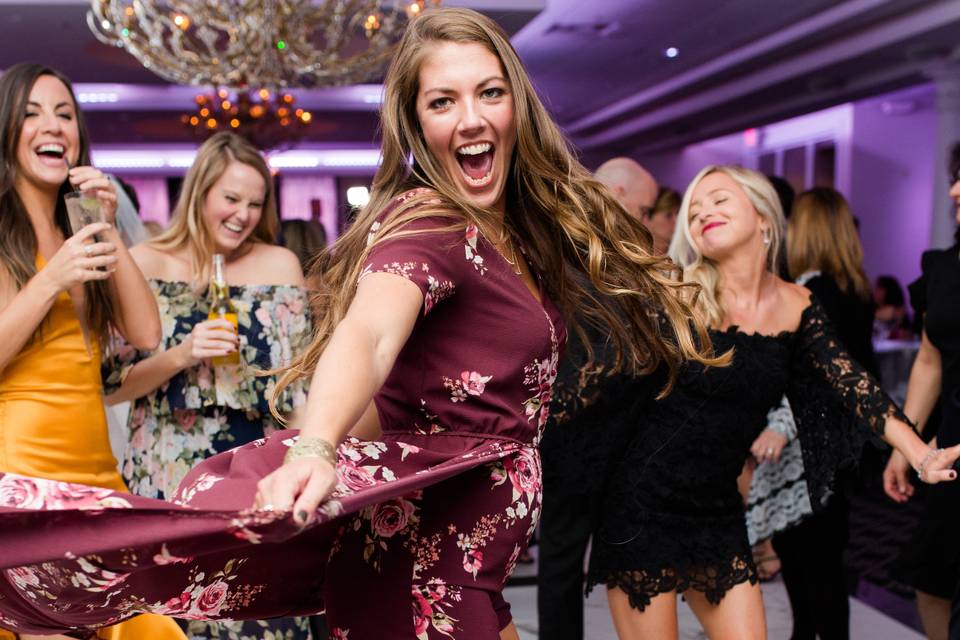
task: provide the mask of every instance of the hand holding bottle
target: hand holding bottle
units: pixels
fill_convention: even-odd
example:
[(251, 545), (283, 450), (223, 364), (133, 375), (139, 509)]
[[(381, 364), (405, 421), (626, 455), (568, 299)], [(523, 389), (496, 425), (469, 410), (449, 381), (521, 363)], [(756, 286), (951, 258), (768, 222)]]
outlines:
[[(236, 336), (239, 325), (237, 311), (229, 296), (229, 286), (225, 277), (225, 262), (223, 254), (214, 254), (213, 259), (209, 295), (210, 308), (208, 314), (208, 321), (219, 321), (230, 325), (230, 329)], [(239, 351), (234, 351), (230, 353), (212, 356), (212, 365), (217, 366), (237, 366), (241, 363)]]
[(178, 347), (184, 368), (196, 366), (202, 361), (219, 357), (226, 357), (238, 353), (239, 339), (233, 324), (226, 320), (220, 319), (202, 321), (195, 325), (191, 333)]

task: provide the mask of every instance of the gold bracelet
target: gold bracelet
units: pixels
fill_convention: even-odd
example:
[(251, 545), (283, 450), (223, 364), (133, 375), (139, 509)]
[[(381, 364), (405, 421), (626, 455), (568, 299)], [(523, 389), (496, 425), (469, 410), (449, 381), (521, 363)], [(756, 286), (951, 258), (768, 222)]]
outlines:
[(294, 444), (289, 448), (284, 457), (284, 464), (294, 460), (307, 457), (322, 458), (326, 460), (336, 467), (337, 461), (337, 457), (336, 448), (326, 440), (321, 438), (312, 438), (300, 436)]

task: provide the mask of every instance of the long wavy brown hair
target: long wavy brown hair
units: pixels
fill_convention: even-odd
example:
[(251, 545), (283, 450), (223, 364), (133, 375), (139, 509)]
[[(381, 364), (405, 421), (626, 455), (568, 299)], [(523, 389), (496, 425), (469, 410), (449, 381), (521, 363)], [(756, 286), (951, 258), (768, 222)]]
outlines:
[[(16, 182), (19, 170), (16, 156), (29, 95), (36, 81), (43, 76), (52, 76), (64, 84), (71, 96), (77, 123), (79, 147), (76, 165), (90, 165), (89, 137), (82, 114), (78, 108), (72, 86), (68, 78), (54, 69), (35, 63), (19, 63), (6, 69), (0, 78), (0, 264), (7, 271), (18, 292), (37, 273), (36, 261), (38, 242), (26, 208), (16, 189)], [(85, 304), (81, 321), (91, 336), (95, 336), (101, 347), (108, 345), (110, 332), (115, 326), (116, 316), (115, 306), (109, 292), (109, 285), (104, 281), (89, 281), (84, 284)], [(73, 189), (68, 179), (60, 186), (54, 213), (54, 223), (65, 238), (71, 237), (72, 232), (63, 196)]]
[[(653, 256), (651, 235), (633, 219), (598, 181), (577, 161), (568, 144), (542, 104), (506, 34), (489, 19), (472, 10), (457, 8), (430, 9), (410, 23), (388, 70), (381, 113), (382, 161), (372, 185), (370, 201), (343, 236), (315, 262), (311, 278), (321, 285), (313, 299), (316, 332), (312, 344), (282, 373), (274, 398), (293, 380), (311, 375), (322, 352), (351, 303), (366, 256), (373, 245), (409, 232), (402, 228), (413, 220), (429, 216), (449, 219), (451, 228), (474, 223), (489, 239), (496, 216), (493, 212), (479, 208), (463, 197), (439, 160), (429, 153), (416, 113), (420, 65), (436, 42), (479, 43), (499, 59), (513, 99), (517, 139), (506, 189), (506, 229), (524, 248), (532, 269), (542, 275), (547, 291), (584, 343), (589, 346), (579, 321), (590, 323), (609, 336), (617, 356), (616, 369), (642, 375), (664, 364), (669, 370), (668, 390), (682, 361), (690, 359), (714, 365), (727, 361), (714, 357), (703, 323), (695, 317), (693, 303), (698, 287), (680, 282), (678, 269), (668, 260)], [(402, 202), (373, 234), (373, 243), (367, 243), (373, 222), (400, 194), (420, 185), (430, 190)]]
[(273, 244), (276, 238), (279, 224), (273, 178), (265, 161), (260, 153), (250, 142), (231, 132), (220, 132), (210, 137), (199, 149), (194, 162), (187, 173), (169, 226), (158, 236), (148, 241), (149, 245), (161, 251), (172, 251), (186, 247), (190, 256), (191, 272), (194, 276), (193, 287), (198, 290), (206, 286), (210, 275), (212, 257), (215, 252), (214, 234), (204, 216), (205, 200), (212, 187), (234, 161), (250, 166), (263, 177), (266, 189), (260, 219), (248, 238), (247, 243), (259, 242)]

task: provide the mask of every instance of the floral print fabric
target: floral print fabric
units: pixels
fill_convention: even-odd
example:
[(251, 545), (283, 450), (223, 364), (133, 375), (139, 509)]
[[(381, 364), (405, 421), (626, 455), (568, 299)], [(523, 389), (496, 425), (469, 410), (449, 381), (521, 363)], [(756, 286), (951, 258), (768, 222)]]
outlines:
[[(307, 293), (296, 286), (231, 286), (229, 295), (237, 309), (243, 367), (211, 367), (207, 361), (179, 373), (154, 391), (134, 401), (129, 414), (130, 441), (121, 467), (124, 479), (131, 491), (139, 495), (164, 499), (171, 497), (187, 472), (207, 457), (262, 437), (277, 427), (267, 405), (276, 381), (274, 376), (257, 376), (256, 369), (269, 370), (283, 365), (305, 348), (311, 338)], [(124, 344), (117, 345), (115, 356), (105, 364), (104, 379), (108, 392), (118, 388), (133, 365), (149, 356), (169, 349), (183, 342), (196, 324), (207, 319), (209, 304), (204, 292), (195, 292), (188, 283), (152, 280), (150, 284), (157, 298), (163, 331), (161, 343), (155, 352), (139, 352)], [(287, 413), (305, 402), (305, 384), (300, 381), (287, 389), (277, 408)]]
[[(255, 371), (273, 369), (291, 360), (294, 354), (304, 349), (311, 337), (307, 293), (296, 286), (232, 286), (229, 293), (237, 311), (242, 367), (212, 367), (208, 361), (183, 371), (152, 392), (132, 402), (128, 423), (130, 437), (121, 468), (126, 485), (137, 495), (162, 499), (172, 497), (184, 476), (207, 457), (261, 438), (277, 429), (267, 403), (275, 384), (274, 376), (257, 376)], [(149, 281), (157, 299), (164, 333), (156, 354), (184, 342), (196, 324), (207, 319), (209, 304), (204, 292), (195, 292), (187, 282)], [(219, 638), (226, 640), (305, 640), (311, 637), (307, 617), (260, 621), (192, 622), (183, 626), (192, 639)], [(124, 344), (118, 344), (115, 356), (105, 364), (104, 383), (109, 389), (119, 387), (130, 368), (153, 353), (138, 352)], [(279, 404), (280, 411), (289, 411), (306, 401), (303, 382), (288, 388)]]
[[(57, 577), (41, 576), (42, 590), (57, 597), (59, 613), (32, 604), (38, 591), (21, 592), (9, 580), (0, 582), (0, 613), (29, 629), (55, 630), (100, 623), (104, 618), (146, 610), (174, 610), (192, 615), (199, 607), (217, 610), (201, 616), (220, 618), (287, 616), (326, 608), (333, 638), (391, 638), (439, 640), (495, 637), (511, 618), (500, 591), (539, 518), (541, 485), (537, 444), (546, 421), (560, 349), (567, 337), (561, 317), (541, 286), (538, 299), (489, 243), (469, 225), (451, 229), (450, 219), (420, 218), (403, 228), (414, 233), (383, 240), (377, 223), (370, 230), (371, 245), (362, 277), (403, 277), (417, 285), (424, 297), (423, 312), (375, 400), (384, 435), (376, 443), (350, 438), (338, 447), (338, 485), (308, 528), (299, 530), (288, 513), (249, 511), (258, 480), (278, 466), (297, 434), (283, 431), (206, 460), (189, 473), (174, 496), (180, 506), (132, 497), (133, 509), (108, 508), (85, 520), (80, 511), (70, 511), (61, 526), (49, 526), (53, 512), (0, 507), (0, 548), (5, 549), (0, 568), (33, 570), (50, 566)], [(89, 595), (73, 585), (80, 558), (125, 576), (116, 593)], [(3, 531), (22, 524), (43, 544), (18, 542)], [(90, 536), (66, 530), (83, 521)], [(412, 191), (397, 202), (423, 194)]]

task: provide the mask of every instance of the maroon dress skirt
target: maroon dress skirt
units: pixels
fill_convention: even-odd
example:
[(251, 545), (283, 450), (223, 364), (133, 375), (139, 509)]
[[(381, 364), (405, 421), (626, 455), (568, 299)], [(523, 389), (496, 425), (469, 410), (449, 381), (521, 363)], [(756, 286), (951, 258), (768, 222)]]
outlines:
[(250, 510), (259, 480), (279, 466), (298, 434), (286, 430), (204, 461), (186, 477), (172, 503), (84, 486), (8, 474), (0, 477), (0, 626), (28, 633), (52, 633), (101, 627), (143, 612), (198, 619), (258, 619), (326, 610), (333, 639), (495, 640), (511, 618), (500, 592), (539, 519), (541, 490), (538, 442), (546, 420), (560, 349), (566, 339), (562, 318), (541, 289), (538, 300), (510, 265), (472, 226), (451, 228), (450, 219), (424, 218), (407, 224), (404, 236), (380, 241), (377, 230), (397, 204), (425, 194), (419, 190), (402, 195), (371, 227), (371, 248), (363, 275), (388, 272), (415, 282), (424, 295), (423, 313), (375, 400), (384, 433), (378, 442), (350, 438), (338, 447), (338, 484), (309, 527), (299, 528), (289, 513)]

